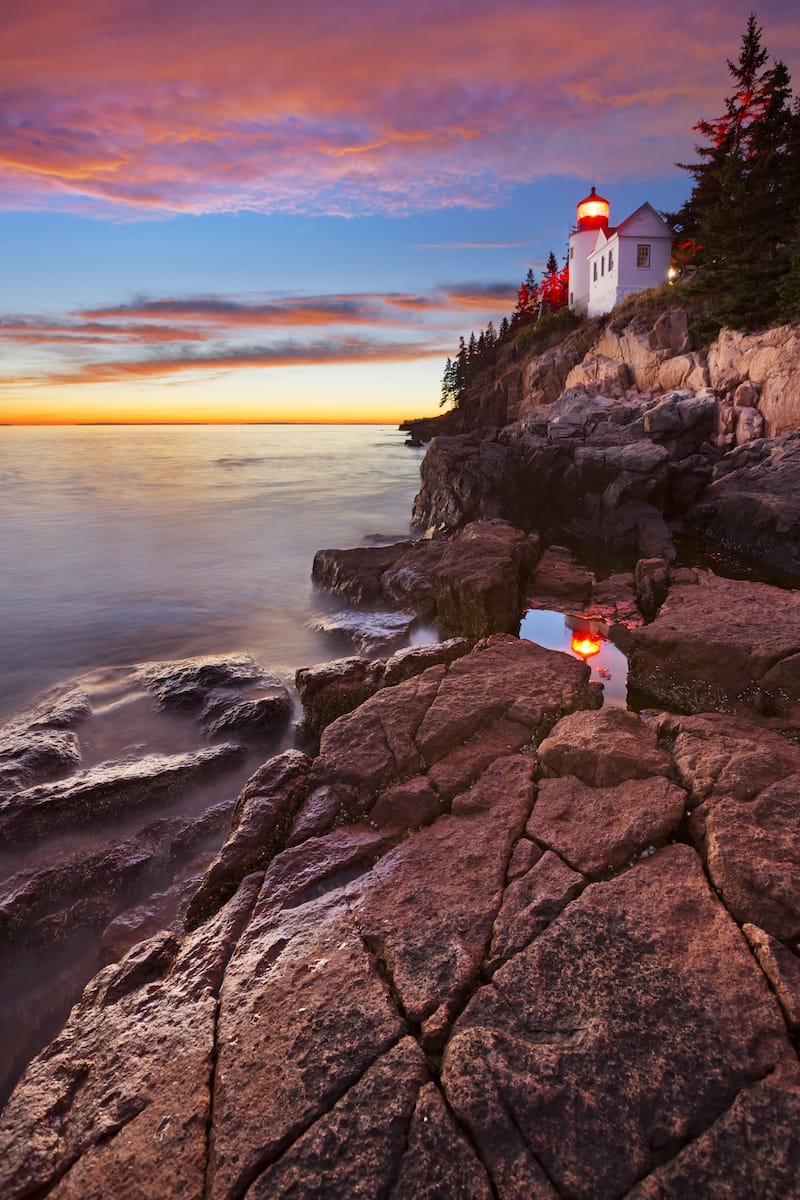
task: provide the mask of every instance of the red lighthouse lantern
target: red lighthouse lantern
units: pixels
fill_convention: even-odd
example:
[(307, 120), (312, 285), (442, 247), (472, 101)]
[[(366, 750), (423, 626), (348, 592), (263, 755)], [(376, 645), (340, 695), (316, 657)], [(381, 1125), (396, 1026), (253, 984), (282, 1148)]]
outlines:
[(590, 230), (602, 229), (607, 232), (609, 224), (610, 204), (607, 200), (597, 194), (594, 185), (590, 194), (577, 205), (577, 226), (578, 232)]

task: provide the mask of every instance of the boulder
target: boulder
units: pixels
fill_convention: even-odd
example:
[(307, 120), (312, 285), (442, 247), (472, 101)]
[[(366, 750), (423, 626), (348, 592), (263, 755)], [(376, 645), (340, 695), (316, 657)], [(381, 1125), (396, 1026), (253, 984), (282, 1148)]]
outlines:
[(683, 711), (723, 710), (730, 711), (749, 709), (781, 716), (800, 716), (800, 661), (796, 633), (800, 612), (800, 595), (764, 584), (721, 578), (702, 571), (681, 571), (673, 573), (669, 594), (652, 623), (631, 631), (628, 655), (629, 683), (664, 705)]
[(548, 774), (574, 776), (590, 787), (614, 786), (632, 780), (647, 779), (657, 775), (669, 777), (672, 767), (670, 756), (658, 746), (655, 732), (635, 714), (619, 708), (608, 708), (593, 712), (581, 711), (570, 714), (557, 723), (539, 747), (539, 757)]
[(309, 628), (317, 632), (345, 638), (352, 642), (361, 654), (367, 655), (388, 651), (403, 644), (407, 639), (416, 614), (408, 612), (386, 612), (343, 611), (319, 616), (309, 622)]
[(414, 501), (411, 523), (422, 529), (452, 530), (472, 521), (496, 517), (513, 518), (518, 503), (510, 468), (508, 448), (499, 442), (494, 429), (478, 429), (474, 433), (453, 437), (437, 437), (431, 443), (420, 468), (421, 488)]
[(561, 546), (553, 546), (543, 552), (538, 561), (528, 592), (527, 602), (530, 607), (535, 599), (535, 607), (561, 609), (577, 612), (583, 610), (591, 598), (594, 579), (592, 573), (581, 567), (569, 550)]
[(286, 722), (291, 714), (291, 702), (288, 692), (276, 676), (264, 670), (247, 654), (236, 654), (223, 656), (202, 656), (169, 662), (140, 664), (134, 680), (153, 694), (159, 707), (193, 713), (209, 735), (228, 734), (234, 731), (245, 734), (258, 735)]
[(796, 586), (800, 577), (800, 433), (796, 432), (777, 439), (748, 442), (724, 457), (715, 469), (713, 479), (688, 514), (688, 520), (693, 530), (713, 545), (775, 573), (776, 578)]
[(370, 660), (365, 657), (357, 656), (299, 669), (296, 674), (295, 680), (304, 712), (304, 725), (309, 732), (317, 733), (339, 716), (356, 708), (380, 687), (384, 664), (379, 660)]
[(368, 587), (365, 582), (370, 551), (324, 550), (315, 555), (312, 576), (317, 586), (340, 593), (355, 601), (367, 594), (371, 597), (403, 604), (405, 608), (438, 621), (447, 629), (473, 637), (516, 629), (520, 618), (522, 592), (538, 550), (538, 543), (504, 521), (475, 521), (450, 537), (401, 545), (389, 568), (385, 568), (384, 548), (377, 548), (372, 562), (373, 578)]
[(82, 688), (69, 684), (51, 689), (30, 708), (18, 714), (0, 728), (0, 797), (4, 796), (45, 781), (61, 778), (75, 769), (82, 761), (77, 735), (72, 731), (91, 716), (92, 710), (88, 696)]
[(580, 388), (591, 394), (599, 394), (604, 397), (623, 398), (631, 384), (630, 374), (626, 364), (601, 355), (590, 354), (569, 372), (564, 383), (565, 390)]

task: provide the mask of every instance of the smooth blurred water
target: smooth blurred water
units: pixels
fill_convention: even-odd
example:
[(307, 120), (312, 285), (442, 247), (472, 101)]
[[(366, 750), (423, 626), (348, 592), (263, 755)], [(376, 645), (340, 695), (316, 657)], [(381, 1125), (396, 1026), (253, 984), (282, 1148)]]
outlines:
[(405, 447), (405, 435), (383, 426), (270, 426), (0, 427), (0, 714), (13, 713), (44, 687), (97, 666), (243, 649), (279, 673), (337, 655), (323, 636), (306, 629), (307, 620), (326, 602), (313, 594), (309, 574), (316, 549), (405, 538), (423, 450)]

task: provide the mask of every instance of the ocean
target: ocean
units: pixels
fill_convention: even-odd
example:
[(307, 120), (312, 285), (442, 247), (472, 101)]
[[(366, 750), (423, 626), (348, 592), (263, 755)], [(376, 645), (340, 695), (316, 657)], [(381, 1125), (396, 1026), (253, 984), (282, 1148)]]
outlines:
[(20, 709), (44, 688), (98, 667), (231, 651), (247, 651), (266, 667), (291, 680), (296, 668), (348, 652), (308, 626), (313, 616), (331, 605), (315, 594), (309, 576), (316, 549), (399, 540), (409, 535), (409, 519), (424, 450), (405, 446), (405, 435), (391, 426), (265, 425), (261, 426), (97, 426), (0, 428), (0, 719)]

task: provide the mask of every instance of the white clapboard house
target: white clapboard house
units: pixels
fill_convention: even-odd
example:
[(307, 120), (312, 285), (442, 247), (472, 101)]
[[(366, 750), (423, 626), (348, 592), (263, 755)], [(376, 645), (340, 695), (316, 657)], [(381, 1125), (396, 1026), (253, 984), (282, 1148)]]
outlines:
[(591, 193), (577, 205), (577, 224), (569, 236), (569, 308), (592, 317), (608, 312), (627, 295), (664, 283), (668, 280), (673, 236), (672, 230), (647, 201), (615, 228), (609, 225), (610, 205), (592, 186)]

